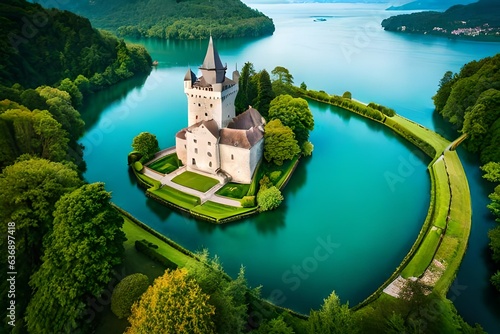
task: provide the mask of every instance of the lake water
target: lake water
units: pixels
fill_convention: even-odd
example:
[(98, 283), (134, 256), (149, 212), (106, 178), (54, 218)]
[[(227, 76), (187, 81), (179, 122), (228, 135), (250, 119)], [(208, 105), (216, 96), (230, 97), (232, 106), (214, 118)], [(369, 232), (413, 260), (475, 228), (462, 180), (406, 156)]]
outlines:
[[(262, 295), (280, 305), (305, 313), (319, 306), (333, 289), (344, 302), (355, 305), (373, 292), (394, 270), (411, 247), (425, 218), (429, 203), (429, 178), (425, 167), (429, 161), (417, 150), (383, 127), (336, 108), (310, 102), (316, 125), (310, 139), (316, 147), (313, 156), (302, 160), (293, 178), (284, 191), (285, 201), (278, 210), (224, 226), (217, 226), (195, 220), (147, 199), (127, 169), (126, 160), (133, 137), (143, 130), (157, 135), (161, 147), (174, 146), (176, 131), (187, 124), (186, 99), (183, 93), (183, 78), (189, 66), (196, 72), (205, 55), (207, 41), (175, 41), (140, 40), (160, 65), (146, 78), (136, 78), (100, 93), (89, 99), (83, 111), (88, 131), (82, 140), (88, 169), (84, 176), (90, 182), (103, 181), (112, 193), (114, 202), (156, 230), (193, 251), (208, 247), (211, 254), (217, 254), (229, 274), (235, 276), (243, 264), (250, 286), (263, 285)], [(500, 52), (500, 44), (450, 40), (426, 36), (410, 36), (384, 32), (380, 27), (380, 20), (398, 12), (384, 12), (385, 5), (349, 4), (298, 4), (274, 5), (258, 4), (257, 8), (274, 19), (276, 31), (273, 36), (257, 39), (215, 40), (216, 47), (231, 71), (249, 61), (258, 70), (283, 66), (290, 70), (297, 85), (304, 81), (309, 88), (339, 94), (349, 90), (357, 100), (373, 101), (395, 109), (399, 113), (450, 137), (454, 136), (446, 124), (433, 115), (432, 95), (436, 92), (439, 81), (447, 70), (458, 71), (463, 64)], [(468, 251), (449, 297), (469, 323), (479, 322), (488, 331), (500, 328), (498, 295), (489, 287), (487, 280), (491, 270), (487, 250), (487, 231), (494, 223), (486, 207), (491, 186), (482, 180), (476, 159), (465, 152), (459, 151), (469, 179), (473, 201), (473, 227)], [(392, 183), (387, 179), (390, 174), (399, 175), (404, 182)], [(326, 21), (314, 23), (314, 17), (324, 17)]]

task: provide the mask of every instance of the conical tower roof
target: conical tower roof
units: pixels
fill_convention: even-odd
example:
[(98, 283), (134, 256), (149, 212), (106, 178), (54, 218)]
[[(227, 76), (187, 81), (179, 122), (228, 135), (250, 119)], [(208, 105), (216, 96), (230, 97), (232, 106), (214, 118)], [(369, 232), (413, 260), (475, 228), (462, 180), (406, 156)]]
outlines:
[(216, 49), (213, 44), (213, 40), (211, 35), (210, 38), (209, 43), (206, 55), (203, 63), (201, 67), (200, 66), (201, 69), (214, 70), (224, 70), (226, 69), (223, 65), (221, 61), (220, 57)]

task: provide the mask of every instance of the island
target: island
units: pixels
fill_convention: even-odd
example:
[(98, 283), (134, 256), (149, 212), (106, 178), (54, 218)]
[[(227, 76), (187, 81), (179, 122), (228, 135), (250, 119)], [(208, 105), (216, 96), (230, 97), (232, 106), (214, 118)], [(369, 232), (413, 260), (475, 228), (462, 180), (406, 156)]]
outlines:
[[(220, 224), (240, 219), (255, 213), (276, 208), (283, 199), (280, 191), (289, 180), (299, 160), (299, 146), (292, 129), (281, 122), (278, 115), (274, 118), (271, 111), (269, 124), (257, 109), (249, 105), (246, 110), (236, 115), (235, 103), (239, 89), (240, 74), (237, 70), (233, 71), (231, 78), (226, 77), (227, 66), (223, 64), (210, 36), (205, 58), (200, 68), (202, 76), (198, 78), (192, 70), (188, 69), (184, 79), (184, 92), (187, 98), (187, 109), (188, 126), (175, 134), (176, 145), (158, 152), (156, 136), (141, 132), (132, 145), (136, 150), (129, 154), (128, 162), (142, 186), (146, 188), (146, 195), (166, 205), (189, 213), (195, 217)], [(279, 106), (279, 102), (293, 102), (293, 97), (275, 98), (275, 106)], [(312, 128), (312, 115), (309, 110), (310, 127)], [(270, 164), (262, 163), (264, 156)], [(142, 145), (141, 141), (151, 143)]]
[(383, 20), (381, 24), (384, 30), (404, 33), (436, 35), (451, 38), (467, 38), (476, 40), (495, 41), (500, 41), (500, 19), (497, 14), (500, 10), (500, 2), (493, 0), (480, 0), (477, 2), (466, 5), (455, 5), (443, 12), (427, 11), (393, 16)]

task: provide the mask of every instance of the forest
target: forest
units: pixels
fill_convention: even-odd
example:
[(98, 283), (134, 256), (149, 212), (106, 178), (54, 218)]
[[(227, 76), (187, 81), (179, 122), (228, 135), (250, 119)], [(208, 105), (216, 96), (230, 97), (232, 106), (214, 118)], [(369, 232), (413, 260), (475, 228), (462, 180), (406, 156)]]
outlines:
[(393, 16), (383, 20), (381, 24), (384, 29), (388, 31), (423, 34), (430, 34), (444, 36), (452, 38), (463, 37), (496, 41), (500, 41), (500, 18), (497, 14), (500, 10), (500, 1), (496, 0), (482, 0), (466, 5), (455, 5), (443, 12), (427, 11)]
[(2, 15), (0, 25), (0, 81), (3, 86), (11, 86), (16, 83), (25, 88), (35, 88), (41, 85), (55, 85), (66, 77), (74, 81), (79, 74), (85, 76), (91, 82), (91, 89), (98, 89), (132, 76), (136, 73), (149, 73), (152, 61), (144, 47), (136, 45), (129, 45), (118, 39), (112, 34), (94, 29), (89, 20), (69, 12), (52, 9), (46, 9), (36, 4), (31, 4), (23, 0), (9, 0), (0, 2), (0, 11)]
[[(78, 1), (50, 2), (60, 9), (69, 10), (90, 19), (94, 26), (115, 32), (120, 36), (124, 36), (169, 39), (177, 39), (181, 40), (207, 38), (211, 35), (216, 38), (252, 37), (270, 35), (274, 32), (275, 28), (271, 19), (258, 11), (251, 9), (239, 0), (151, 0), (145, 1), (123, 0), (106, 1), (102, 0), (94, 1)], [(38, 3), (49, 2), (44, 0), (37, 0)]]
[(0, 162), (0, 224), (0, 232), (4, 237), (0, 241), (2, 263), (9, 265), (9, 281), (4, 280), (0, 283), (1, 305), (10, 305), (1, 309), (0, 333), (38, 333), (75, 332), (76, 327), (85, 333), (92, 322), (82, 323), (87, 299), (101, 294), (111, 278), (114, 267), (122, 262), (124, 235), (121, 230), (123, 219), (110, 204), (111, 196), (102, 183), (86, 184), (81, 177), (85, 167), (82, 147), (78, 142), (84, 130), (84, 123), (78, 110), (86, 95), (136, 75), (150, 73), (152, 60), (144, 47), (127, 44), (110, 34), (93, 29), (88, 20), (71, 13), (52, 9), (47, 10), (38, 5), (19, 0), (4, 0), (0, 5), (1, 18), (0, 25)]
[[(500, 222), (500, 93), (500, 54), (468, 63), (463, 66), (459, 73), (446, 72), (440, 82), (439, 89), (433, 98), (436, 110), (440, 114), (460, 132), (468, 134), (468, 139), (464, 142), (465, 148), (478, 154), (482, 165), (483, 177), (495, 185), (494, 191), (490, 196), (491, 202), (488, 206), (499, 224)], [(491, 282), (500, 292), (500, 224), (489, 232), (492, 259), (496, 264), (496, 273), (491, 277)]]

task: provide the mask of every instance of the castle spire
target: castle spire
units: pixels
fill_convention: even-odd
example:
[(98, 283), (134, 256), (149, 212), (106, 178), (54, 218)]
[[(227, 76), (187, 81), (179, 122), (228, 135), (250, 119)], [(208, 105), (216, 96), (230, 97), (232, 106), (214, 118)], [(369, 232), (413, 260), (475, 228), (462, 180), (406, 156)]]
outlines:
[(222, 83), (225, 79), (225, 74), (227, 67), (223, 65), (219, 55), (216, 49), (213, 44), (212, 36), (210, 36), (209, 43), (204, 61), (200, 68), (203, 74), (203, 76), (209, 84)]

